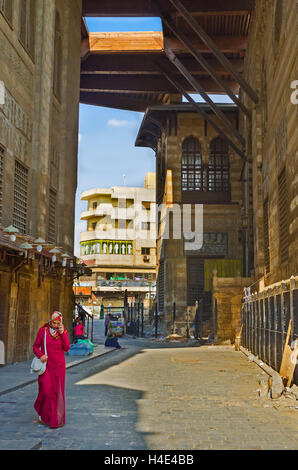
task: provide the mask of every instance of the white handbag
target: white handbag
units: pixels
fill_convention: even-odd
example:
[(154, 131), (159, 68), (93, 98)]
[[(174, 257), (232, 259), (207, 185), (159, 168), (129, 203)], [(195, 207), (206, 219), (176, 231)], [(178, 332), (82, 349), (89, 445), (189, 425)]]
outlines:
[[(39, 358), (35, 356), (32, 361), (31, 366), (31, 375), (34, 371), (37, 375), (41, 375), (45, 372), (46, 368), (46, 362), (43, 363)], [(46, 342), (46, 331), (45, 329), (44, 343), (45, 355), (47, 355)]]

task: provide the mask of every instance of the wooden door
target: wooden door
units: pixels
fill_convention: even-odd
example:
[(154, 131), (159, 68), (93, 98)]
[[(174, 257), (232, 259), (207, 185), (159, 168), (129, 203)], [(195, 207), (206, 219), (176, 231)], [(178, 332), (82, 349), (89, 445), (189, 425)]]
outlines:
[(30, 280), (24, 277), (20, 277), (19, 282), (17, 305), (17, 309), (16, 328), (15, 333), (16, 337), (14, 362), (21, 362), (27, 360), (29, 356), (30, 325)]

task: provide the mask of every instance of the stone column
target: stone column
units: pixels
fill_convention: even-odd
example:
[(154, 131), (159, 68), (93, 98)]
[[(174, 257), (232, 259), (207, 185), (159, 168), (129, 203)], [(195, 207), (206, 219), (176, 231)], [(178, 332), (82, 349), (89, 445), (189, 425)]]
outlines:
[(55, 23), (55, 1), (40, 0), (37, 3), (37, 13), (36, 22), (37, 26), (36, 35), (36, 50), (35, 113), (35, 118), (33, 128), (33, 152), (32, 175), (32, 214), (30, 222), (29, 232), (35, 236), (39, 236), (45, 239), (47, 238), (48, 207), (48, 190), (50, 169), (49, 165), (51, 148), (50, 147), (50, 141), (52, 101), (53, 75), (54, 39)]

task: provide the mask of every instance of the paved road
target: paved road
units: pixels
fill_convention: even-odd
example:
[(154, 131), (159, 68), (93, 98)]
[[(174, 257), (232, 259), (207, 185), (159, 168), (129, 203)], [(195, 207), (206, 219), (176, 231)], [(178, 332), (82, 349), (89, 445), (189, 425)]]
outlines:
[[(278, 407), (271, 400), (257, 398), (258, 378), (263, 373), (255, 363), (250, 364), (243, 354), (230, 347), (180, 347), (176, 344), (167, 345), (142, 340), (124, 339), (119, 341), (125, 348), (73, 368), (67, 372), (66, 395), (66, 427), (52, 430), (33, 423), (35, 416), (33, 405), (37, 391), (36, 383), (0, 398), (0, 439), (41, 439), (43, 450), (58, 449), (102, 449), (107, 450), (182, 449), (297, 449), (298, 410), (294, 408)], [(95, 324), (95, 343), (104, 342), (102, 321)]]

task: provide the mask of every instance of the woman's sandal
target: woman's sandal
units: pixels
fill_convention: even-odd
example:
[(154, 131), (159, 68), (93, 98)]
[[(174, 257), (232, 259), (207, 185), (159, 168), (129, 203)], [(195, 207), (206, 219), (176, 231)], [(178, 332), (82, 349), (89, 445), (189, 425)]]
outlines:
[(34, 420), (33, 423), (40, 424), (40, 425), (49, 426), (44, 422), (42, 421), (40, 417), (37, 418), (39, 419)]

